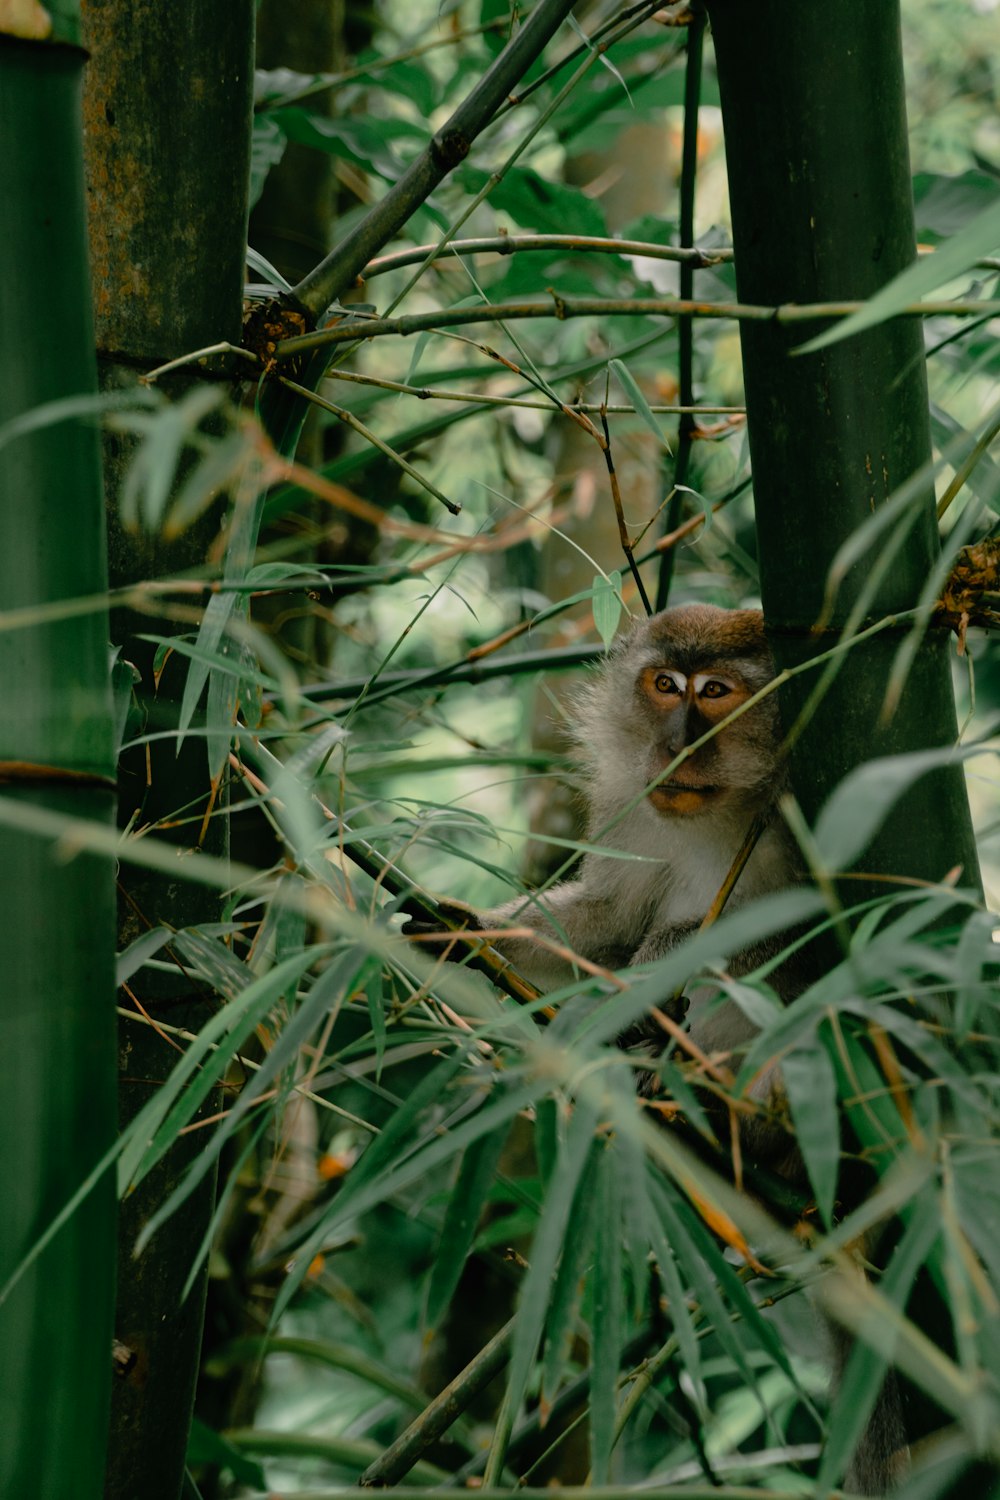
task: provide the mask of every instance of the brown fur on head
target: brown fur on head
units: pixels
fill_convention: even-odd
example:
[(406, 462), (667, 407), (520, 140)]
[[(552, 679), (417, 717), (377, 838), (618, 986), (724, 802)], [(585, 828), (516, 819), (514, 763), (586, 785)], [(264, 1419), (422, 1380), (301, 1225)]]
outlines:
[[(695, 816), (736, 804), (742, 808), (774, 791), (779, 734), (776, 702), (772, 696), (731, 717), (773, 677), (774, 669), (759, 610), (729, 610), (698, 604), (672, 608), (636, 625), (612, 650), (598, 680), (588, 691), (577, 726), (581, 749), (590, 773), (592, 795), (605, 811), (615, 785), (620, 806), (649, 788), (648, 806), (671, 818)], [(684, 757), (671, 773), (664, 774), (679, 755)], [(696, 750), (691, 747), (712, 731), (711, 737)]]

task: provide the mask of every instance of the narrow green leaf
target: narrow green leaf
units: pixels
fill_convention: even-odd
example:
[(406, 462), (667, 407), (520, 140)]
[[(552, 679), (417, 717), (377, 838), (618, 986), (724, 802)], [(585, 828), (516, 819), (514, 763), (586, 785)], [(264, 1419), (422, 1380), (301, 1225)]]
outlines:
[(865, 307), (801, 346), (795, 353), (811, 353), (878, 324), (898, 314), (902, 309), (967, 271), (978, 259), (991, 254), (1000, 246), (1000, 201), (986, 209), (949, 240), (938, 247), (933, 255), (914, 262), (868, 300)]
[[(647, 1190), (644, 1205), (648, 1237), (667, 1298), (669, 1315), (674, 1329), (685, 1373), (692, 1384), (693, 1400), (698, 1411), (703, 1417), (707, 1412), (707, 1398), (701, 1366), (700, 1347), (690, 1306), (679, 1272), (677, 1260), (668, 1236), (664, 1232), (663, 1221), (654, 1209), (652, 1192)], [(658, 1184), (662, 1182), (661, 1168), (649, 1161), (646, 1170)]]
[[(215, 1129), (174, 1190), (145, 1224), (137, 1246), (140, 1251), (157, 1230), (190, 1195), (205, 1176), (247, 1114), (269, 1090), (282, 1071), (293, 1064), (300, 1049), (318, 1028), (329, 1010), (354, 988), (358, 974), (371, 960), (357, 948), (351, 948), (337, 958), (316, 980), (309, 993), (281, 1029), (259, 1067), (246, 1082), (222, 1121)], [(187, 1102), (184, 1097), (172, 1118), (167, 1120), (153, 1143), (154, 1150), (183, 1123), (181, 1113)], [(309, 964), (314, 954), (297, 955), (293, 962)]]
[(835, 1071), (826, 1048), (817, 1039), (786, 1054), (781, 1063), (782, 1077), (794, 1124), (796, 1137), (824, 1226), (831, 1226), (840, 1159), (840, 1135)]
[(179, 1128), (193, 1116), (227, 1066), (229, 1061), (280, 997), (289, 982), (299, 979), (312, 962), (330, 949), (328, 944), (292, 958), (251, 984), (206, 1023), (164, 1083), (123, 1132), (123, 1150), (119, 1168), (119, 1191), (126, 1191), (137, 1176), (143, 1176), (171, 1145)]
[(592, 589), (592, 604), (594, 625), (606, 648), (610, 646), (621, 616), (623, 605), (621, 594), (621, 573), (617, 569), (605, 577), (599, 575), (595, 577)]
[(824, 866), (831, 871), (846, 870), (859, 857), (879, 829), (892, 807), (916, 780), (930, 772), (990, 751), (991, 747), (978, 743), (970, 745), (914, 751), (872, 760), (850, 772), (831, 794), (821, 811), (815, 829), (816, 847)]
[[(371, 1176), (361, 1188), (348, 1196), (345, 1189), (351, 1187), (354, 1171), (348, 1178), (345, 1187), (301, 1249), (276, 1299), (272, 1317), (277, 1320), (294, 1296), (314, 1256), (322, 1247), (333, 1230), (347, 1218), (359, 1216), (423, 1178), (487, 1131), (498, 1129), (523, 1109), (531, 1107), (545, 1087), (540, 1081), (533, 1081), (524, 1085), (500, 1086), (493, 1101), (483, 1106), (461, 1124), (443, 1131), (435, 1127), (418, 1144), (417, 1148), (400, 1165), (388, 1164), (384, 1172)], [(373, 1146), (381, 1146), (384, 1137), (379, 1137)], [(362, 1158), (363, 1163), (373, 1147)]]
[[(278, 291), (291, 291), (291, 285), (264, 255), (248, 245), (246, 249), (246, 262), (253, 270), (266, 277)], [(284, 149), (284, 136), (281, 140), (281, 155)]]
[(437, 1254), (430, 1278), (427, 1297), (426, 1319), (429, 1330), (436, 1329), (454, 1294), (471, 1247), (483, 1206), (489, 1194), (508, 1132), (501, 1129), (490, 1134), (482, 1135), (466, 1149), (454, 1188), (449, 1199)]
[(597, 1121), (597, 1110), (578, 1101), (564, 1129), (559, 1150), (559, 1165), (550, 1185), (538, 1229), (531, 1248), (529, 1269), (522, 1286), (512, 1346), (507, 1395), (507, 1404), (512, 1420), (521, 1408), (535, 1354), (541, 1337), (552, 1288), (552, 1280), (559, 1257), (567, 1241), (570, 1222), (570, 1210), (593, 1142)]
[(668, 453), (671, 451), (657, 418), (652, 411), (640, 387), (621, 360), (611, 359), (608, 363), (608, 368), (616, 376), (634, 405), (636, 412), (654, 435), (659, 443)]
[(618, 1371), (624, 1339), (621, 1252), (621, 1196), (614, 1143), (603, 1142), (597, 1151), (597, 1216), (593, 1278), (593, 1327), (590, 1396), (590, 1436), (591, 1484), (598, 1485), (609, 1484), (611, 1455), (614, 1441)]
[(543, 1411), (551, 1405), (563, 1381), (576, 1331), (585, 1274), (593, 1256), (597, 1198), (594, 1182), (597, 1146), (588, 1157), (580, 1178), (570, 1217), (573, 1228), (564, 1245), (555, 1279), (546, 1326), (546, 1335), (541, 1382), (541, 1398)]
[(142, 934), (117, 955), (116, 972), (116, 984), (120, 986), (126, 983), (143, 965), (150, 958), (172, 939), (173, 934), (168, 928), (156, 927)]
[(387, 1034), (383, 992), (384, 988), (382, 972), (380, 968), (371, 970), (365, 988), (367, 1006), (375, 1045), (376, 1067), (376, 1082), (380, 1081)]

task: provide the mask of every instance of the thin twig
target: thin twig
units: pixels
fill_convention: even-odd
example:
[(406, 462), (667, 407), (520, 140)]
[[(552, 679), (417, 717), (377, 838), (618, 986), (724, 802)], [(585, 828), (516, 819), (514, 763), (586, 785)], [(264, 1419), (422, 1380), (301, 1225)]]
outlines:
[(613, 459), (606, 410), (602, 405), (600, 413), (604, 437), (604, 441), (601, 446), (607, 467), (622, 549), (634, 580), (647, 617), (652, 615), (653, 611), (634, 557), (633, 548), (625, 522), (619, 485)]
[(700, 268), (732, 262), (732, 248), (704, 250), (692, 245), (670, 246), (639, 240), (594, 236), (550, 233), (546, 234), (504, 234), (453, 240), (438, 250), (434, 244), (426, 244), (375, 258), (366, 266), (362, 275), (365, 280), (427, 260), (483, 253), (494, 253), (502, 257), (525, 252), (541, 252), (564, 249), (574, 252), (632, 256), (691, 264)]
[(378, 449), (423, 488), (435, 497), (454, 515), (461, 514), (461, 506), (450, 499), (386, 442), (378, 436), (350, 411), (323, 397), (287, 377), (279, 376), (281, 383), (302, 398), (328, 411)]
[[(697, 165), (698, 133), (705, 13), (700, 0), (692, 0), (687, 36), (682, 157), (679, 203), (679, 235), (684, 244), (693, 244)], [(669, 534), (677, 529), (680, 516), (680, 496), (687, 483), (695, 421), (686, 411), (679, 420), (678, 447), (672, 477), (672, 490), (666, 513), (666, 529)], [(689, 406), (693, 403), (693, 320), (689, 315), (678, 319), (678, 394), (682, 405)], [(656, 598), (657, 611), (666, 608), (672, 584), (675, 554), (671, 548), (664, 548), (660, 558)], [(694, 266), (689, 260), (680, 265), (679, 289), (681, 301), (693, 300)]]

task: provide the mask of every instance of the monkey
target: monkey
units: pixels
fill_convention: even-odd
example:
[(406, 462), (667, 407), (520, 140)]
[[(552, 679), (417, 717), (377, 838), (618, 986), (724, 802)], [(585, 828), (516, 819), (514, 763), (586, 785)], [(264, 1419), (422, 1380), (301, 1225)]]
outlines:
[[(620, 968), (658, 959), (698, 927), (727, 875), (755, 817), (765, 824), (732, 896), (733, 906), (789, 885), (798, 873), (793, 845), (774, 807), (782, 782), (776, 697), (772, 694), (746, 710), (742, 707), (775, 675), (760, 612), (691, 604), (667, 610), (641, 623), (617, 641), (580, 697), (573, 733), (588, 804), (587, 842), (641, 856), (636, 862), (588, 851), (578, 876), (533, 899), (517, 898), (481, 915), (482, 926), (529, 926), (605, 968)], [(498, 941), (499, 949), (540, 989), (567, 983), (573, 966), (528, 937)]]
[[(564, 986), (574, 978), (573, 956), (617, 971), (660, 959), (697, 930), (726, 880), (752, 826), (759, 834), (732, 892), (730, 907), (785, 888), (802, 879), (797, 850), (777, 806), (786, 783), (777, 694), (754, 697), (774, 679), (774, 666), (760, 611), (691, 604), (671, 608), (636, 624), (619, 638), (581, 694), (572, 730), (588, 806), (587, 844), (578, 875), (537, 896), (520, 896), (485, 912), (463, 909), (471, 929), (529, 928), (530, 936), (491, 937), (489, 942), (541, 991)], [(849, 1471), (848, 1485), (871, 1495), (885, 1493), (894, 1467), (892, 1454), (905, 1443), (896, 1385), (890, 1376)], [(780, 1072), (774, 1065), (756, 1080), (752, 1092), (764, 1107), (740, 1132), (744, 1145), (776, 1172), (804, 1184), (803, 1165), (782, 1117)], [(691, 1042), (704, 1053), (736, 1053), (752, 1039), (756, 1030), (734, 1001), (718, 1001), (717, 987), (698, 983), (673, 1018), (686, 1016)], [(618, 1041), (626, 1050), (661, 1050), (668, 1039), (654, 1020), (629, 1029)], [(809, 978), (792, 960), (772, 972), (771, 983), (785, 1002), (804, 990)], [(731, 974), (747, 974), (783, 947), (777, 940), (753, 946), (728, 961)], [(835, 1381), (842, 1373), (851, 1345), (834, 1329)], [(642, 856), (636, 860), (617, 859), (611, 850)], [(639, 1091), (650, 1092), (648, 1072)]]

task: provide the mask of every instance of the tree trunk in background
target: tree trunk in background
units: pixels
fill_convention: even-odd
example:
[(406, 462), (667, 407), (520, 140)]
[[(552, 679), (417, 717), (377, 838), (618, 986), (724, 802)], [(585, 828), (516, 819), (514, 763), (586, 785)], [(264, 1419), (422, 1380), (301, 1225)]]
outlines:
[[(92, 54), (87, 76), (85, 114), (93, 278), (101, 383), (108, 390), (131, 388), (142, 371), (201, 346), (240, 337), (252, 96), (253, 0), (128, 0), (84, 0), (84, 40)], [(199, 1148), (198, 1132), (188, 1136), (123, 1204), (116, 1336), (135, 1356), (129, 1373), (115, 1384), (107, 1494), (117, 1500), (175, 1500), (181, 1488), (202, 1329), (204, 1277), (183, 1304), (180, 1293), (214, 1206), (213, 1183), (191, 1196), (138, 1260), (132, 1258), (136, 1235)], [(149, 826), (180, 811), (187, 822), (163, 836), (194, 845), (210, 794), (205, 745), (195, 736), (177, 757), (170, 738), (151, 744), (149, 769), (143, 750), (125, 757), (121, 769), (121, 818)], [(135, 448), (112, 433), (104, 444), (112, 586), (171, 574), (203, 563), (217, 515), (167, 545), (157, 536), (126, 534), (117, 517), (116, 497)], [(123, 944), (160, 921), (178, 927), (218, 917), (217, 898), (183, 879), (181, 864), (177, 880), (130, 870), (120, 909), (120, 937)], [(171, 729), (183, 687), (186, 665), (174, 655), (154, 684), (154, 647), (137, 639), (139, 632), (170, 635), (190, 622), (115, 612), (112, 638), (142, 675), (140, 689), (150, 730)], [(176, 1052), (149, 1028), (125, 1021), (121, 1035), (121, 1113), (124, 1122), (135, 1114), (176, 1061)], [(196, 1030), (215, 1007), (177, 967), (177, 976), (141, 971), (134, 987), (143, 1005), (171, 1023)], [(216, 815), (201, 846), (217, 854), (225, 849), (225, 819)]]
[[(709, 0), (724, 116), (739, 299), (764, 304), (868, 298), (915, 257), (898, 4), (765, 0), (751, 11), (735, 0)], [(788, 357), (808, 336), (800, 328), (741, 324), (765, 617), (781, 665), (811, 657), (834, 641), (882, 548), (874, 548), (848, 573), (825, 632), (815, 635), (828, 569), (839, 546), (931, 456), (921, 323), (899, 319), (813, 354)], [(887, 631), (852, 652), (796, 749), (792, 769), (796, 793), (810, 819), (847, 771), (872, 757), (953, 742), (956, 732), (946, 637), (924, 642), (898, 710), (887, 725), (879, 721), (887, 679), (902, 633)], [(977, 885), (978, 867), (962, 773), (958, 768), (925, 777), (897, 806), (862, 861), (865, 871), (937, 880), (961, 863), (966, 885)], [(937, 550), (932, 486), (928, 482), (919, 518), (871, 606), (870, 619), (913, 606)], [(932, 1338), (946, 1337), (934, 1297), (915, 1300), (908, 1312)], [(792, 724), (816, 678), (804, 673), (782, 698), (786, 724)], [(914, 1437), (940, 1425), (932, 1411), (911, 1410)], [(853, 881), (845, 896), (862, 899)]]
[[(567, 161), (565, 178), (576, 186), (605, 185), (599, 196), (609, 235), (645, 214), (668, 215), (675, 188), (676, 161), (670, 147), (670, 131), (665, 119), (657, 125), (644, 123), (618, 133), (608, 151), (584, 153)], [(628, 580), (604, 455), (595, 442), (576, 424), (559, 417), (555, 478), (560, 487), (555, 504), (562, 505), (571, 494), (575, 513), (559, 527), (608, 571), (619, 566)], [(622, 417), (609, 417), (612, 449), (627, 524), (633, 536), (659, 504), (662, 481), (662, 454), (648, 430), (636, 421), (624, 438)], [(573, 839), (583, 835), (582, 803), (565, 781), (547, 776), (530, 781), (531, 827), (538, 834)], [(579, 691), (579, 682), (551, 673), (536, 698), (532, 743), (534, 747), (562, 757), (567, 752), (566, 706)], [(539, 587), (550, 600), (563, 599), (590, 587), (597, 571), (579, 551), (555, 535), (547, 537), (543, 550)], [(565, 852), (539, 839), (528, 844), (523, 873), (529, 884), (540, 884), (565, 859)], [(590, 619), (589, 604), (573, 610), (570, 620)], [(655, 587), (652, 571), (645, 581), (651, 595)], [(600, 399), (604, 386), (596, 396), (593, 386), (586, 400)], [(647, 388), (647, 399), (655, 403), (657, 394)], [(641, 601), (634, 599), (631, 607), (642, 613)]]
[[(115, 1131), (114, 996), (114, 869), (108, 856), (76, 853), (31, 830), (35, 819), (113, 825), (114, 747), (105, 596), (107, 583), (99, 443), (95, 422), (74, 420), (24, 434), (0, 448), (0, 492), (4, 497), (0, 558), (0, 599), (4, 612), (44, 607), (87, 595), (103, 602), (87, 613), (0, 630), (0, 674), (6, 706), (0, 725), (0, 910), (3, 914), (4, 1002), (0, 1038), (0, 1091), (9, 1129), (3, 1176), (0, 1287), (113, 1144)], [(0, 35), (0, 192), (7, 273), (0, 279), (0, 315), (10, 357), (0, 364), (0, 425), (47, 402), (97, 392), (88, 284), (80, 105), (84, 53), (66, 41), (28, 41)], [(37, 1500), (97, 1500), (103, 1481), (110, 1381), (115, 1232), (114, 1171), (105, 1174), (0, 1308), (0, 1494)]]

